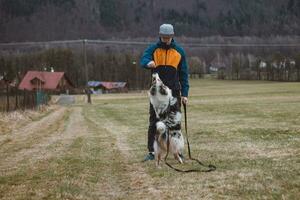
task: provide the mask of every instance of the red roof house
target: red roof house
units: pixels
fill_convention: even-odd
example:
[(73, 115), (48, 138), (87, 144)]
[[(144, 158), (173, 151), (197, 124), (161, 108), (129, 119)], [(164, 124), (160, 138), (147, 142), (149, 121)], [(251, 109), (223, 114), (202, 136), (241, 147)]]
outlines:
[(54, 72), (34, 71), (28, 71), (20, 83), (18, 88), (21, 90), (28, 90), (30, 91), (38, 89), (59, 91), (61, 90), (73, 88), (73, 85), (64, 72)]

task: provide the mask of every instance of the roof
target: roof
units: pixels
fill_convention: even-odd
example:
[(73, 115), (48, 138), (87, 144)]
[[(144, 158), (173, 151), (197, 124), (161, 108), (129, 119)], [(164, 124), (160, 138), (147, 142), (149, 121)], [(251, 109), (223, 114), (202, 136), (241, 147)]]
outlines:
[(109, 89), (124, 88), (126, 86), (126, 82), (107, 82), (93, 81), (89, 81), (88, 84), (88, 86), (93, 87), (101, 87), (101, 86), (105, 88), (105, 89)]
[(32, 90), (36, 87), (34, 86), (36, 85), (32, 84), (32, 80), (37, 79), (41, 81), (42, 83), (42, 88), (45, 89), (52, 90), (57, 89), (57, 87), (60, 81), (64, 76), (70, 84), (70, 81), (65, 77), (65, 73), (63, 72), (53, 72), (35, 71), (28, 71), (22, 80), (19, 86), (19, 89), (24, 90), (24, 89), (28, 90)]

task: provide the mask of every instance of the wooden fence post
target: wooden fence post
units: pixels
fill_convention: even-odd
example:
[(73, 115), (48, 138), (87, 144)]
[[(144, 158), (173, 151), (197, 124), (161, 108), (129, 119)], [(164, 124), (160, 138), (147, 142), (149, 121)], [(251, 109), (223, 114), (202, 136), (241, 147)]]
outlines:
[(18, 90), (16, 86), (15, 89), (15, 110), (17, 110), (19, 108), (18, 103)]
[(6, 111), (9, 112), (9, 106), (10, 108), (9, 101), (9, 85), (7, 81), (6, 84), (6, 94), (7, 100), (6, 107)]
[(26, 99), (25, 92), (25, 88), (23, 91), (23, 110), (25, 111), (26, 102), (25, 97)]

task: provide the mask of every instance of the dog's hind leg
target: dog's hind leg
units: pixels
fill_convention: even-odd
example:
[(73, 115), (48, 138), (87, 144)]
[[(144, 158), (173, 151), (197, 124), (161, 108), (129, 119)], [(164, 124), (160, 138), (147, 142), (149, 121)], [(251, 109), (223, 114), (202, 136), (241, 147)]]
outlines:
[[(154, 142), (154, 149), (155, 155), (156, 167), (159, 167), (160, 162), (161, 158), (161, 151), (158, 145), (157, 139), (156, 137), (156, 140)], [(155, 136), (157, 137), (157, 135)]]
[(161, 157), (161, 153), (157, 153), (155, 154), (156, 160), (156, 167), (160, 168), (161, 166), (160, 165)]
[(174, 158), (181, 164), (183, 164), (183, 160), (182, 159), (179, 155), (179, 153), (174, 153)]

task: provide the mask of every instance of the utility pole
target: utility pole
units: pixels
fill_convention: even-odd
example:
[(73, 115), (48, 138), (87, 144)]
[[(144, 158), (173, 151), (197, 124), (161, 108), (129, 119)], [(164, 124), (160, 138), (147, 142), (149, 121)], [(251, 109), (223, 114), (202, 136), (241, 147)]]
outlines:
[(88, 82), (88, 73), (87, 60), (86, 47), (87, 39), (84, 39), (83, 42), (83, 50), (84, 64), (85, 72), (85, 76), (86, 86)]
[(90, 90), (88, 84), (89, 77), (88, 74), (87, 60), (87, 56), (86, 49), (87, 39), (84, 39), (83, 42), (83, 56), (84, 60), (85, 76), (86, 88), (85, 90), (87, 95), (88, 103), (91, 103), (91, 97)]
[(239, 73), (241, 70), (242, 66), (240, 65), (242, 65), (241, 56), (241, 52), (239, 52), (239, 66), (237, 74), (237, 80), (239, 80)]
[(7, 102), (6, 107), (7, 105), (6, 110), (8, 112), (9, 112), (10, 104), (9, 99), (10, 101), (9, 96), (9, 81), (7, 80), (5, 81), (6, 85), (6, 92)]
[(132, 60), (132, 64), (134, 68), (135, 72), (135, 88), (136, 90), (140, 87), (137, 86), (139, 86), (139, 82), (138, 77), (139, 79), (138, 74), (138, 70), (135, 59), (133, 62)]

